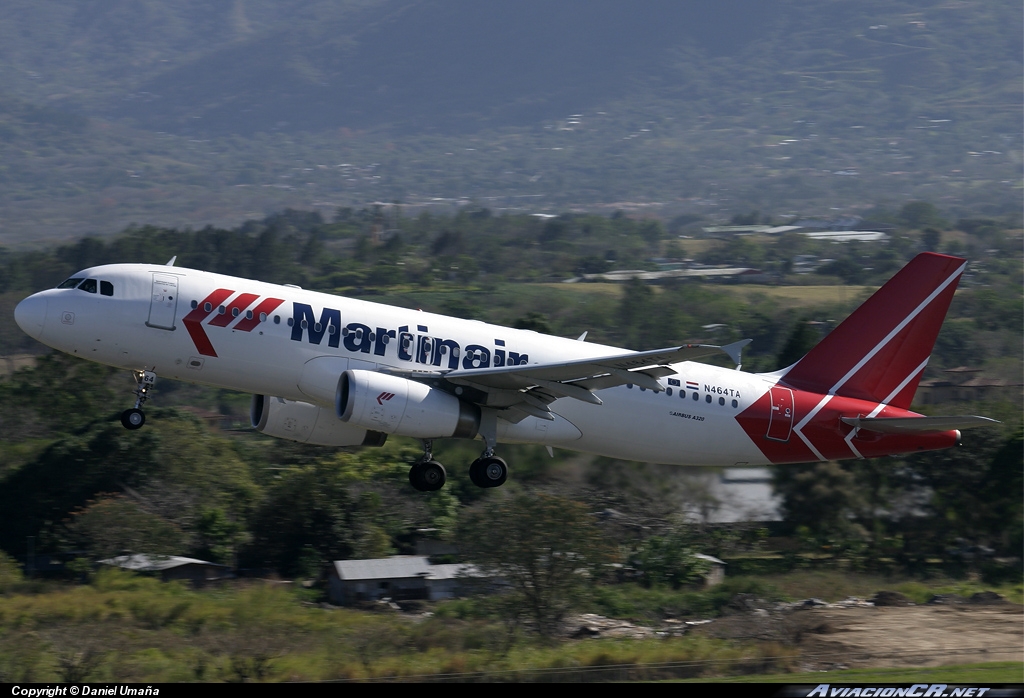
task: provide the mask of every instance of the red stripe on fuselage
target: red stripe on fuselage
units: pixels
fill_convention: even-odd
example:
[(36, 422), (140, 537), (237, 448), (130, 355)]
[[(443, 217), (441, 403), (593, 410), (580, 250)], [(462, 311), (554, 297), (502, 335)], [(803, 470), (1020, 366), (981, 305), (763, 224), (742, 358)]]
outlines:
[[(767, 392), (735, 418), (751, 440), (771, 462), (777, 464), (815, 462), (821, 460), (800, 436), (801, 433), (825, 460), (835, 460), (855, 458), (862, 456), (867, 458), (945, 448), (955, 445), (956, 431), (915, 434), (883, 434), (860, 429), (851, 441), (858, 453), (853, 452), (845, 440), (854, 428), (841, 422), (841, 417), (866, 416), (878, 408), (879, 403), (840, 396), (831, 396), (808, 423), (793, 430), (786, 442), (774, 440), (768, 437), (771, 411), (771, 393)], [(794, 425), (798, 424), (825, 399), (825, 395), (793, 389)], [(887, 406), (874, 416), (880, 417), (911, 418), (921, 416), (908, 410)]]
[(260, 303), (253, 311), (253, 318), (244, 318), (231, 329), (241, 331), (248, 332), (255, 328), (261, 322), (260, 315), (264, 313), (268, 315), (275, 309), (285, 301), (283, 299), (271, 298), (267, 298)]
[[(221, 327), (225, 327), (237, 318), (245, 308), (258, 298), (258, 294), (246, 293), (242, 293), (237, 298), (232, 301), (223, 314), (220, 314), (209, 323), (209, 326)], [(237, 314), (233, 311), (238, 310)]]
[[(194, 344), (201, 355), (217, 357), (217, 354), (212, 345), (201, 324), (203, 320), (215, 312), (218, 306), (235, 292), (227, 289), (217, 289), (204, 299), (190, 312), (182, 320)], [(206, 304), (210, 304), (210, 310), (205, 309)]]

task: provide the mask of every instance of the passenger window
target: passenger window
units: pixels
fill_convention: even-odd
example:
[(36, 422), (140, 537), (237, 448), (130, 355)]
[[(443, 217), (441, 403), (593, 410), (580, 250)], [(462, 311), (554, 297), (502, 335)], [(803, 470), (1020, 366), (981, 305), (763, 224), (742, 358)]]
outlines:
[(95, 294), (97, 291), (97, 284), (95, 279), (86, 279), (78, 286), (78, 290), (81, 290), (86, 292)]
[(60, 289), (74, 288), (82, 281), (82, 277), (75, 278), (70, 278), (61, 283), (57, 288)]
[(101, 295), (113, 297), (114, 293), (114, 288), (112, 283), (108, 281), (100, 281), (100, 291)]

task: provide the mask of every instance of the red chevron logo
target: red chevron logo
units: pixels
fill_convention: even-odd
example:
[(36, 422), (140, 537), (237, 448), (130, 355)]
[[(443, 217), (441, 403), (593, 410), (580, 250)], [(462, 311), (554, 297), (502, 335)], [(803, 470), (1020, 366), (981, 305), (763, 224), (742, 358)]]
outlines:
[(221, 304), (234, 294), (235, 290), (217, 289), (196, 305), (182, 320), (192, 340), (200, 354), (214, 357), (218, 356), (202, 325), (203, 321), (212, 316), (217, 315), (208, 325), (218, 327), (226, 327), (237, 318), (241, 318), (232, 329), (248, 333), (266, 319), (267, 315), (283, 303), (283, 299), (267, 298), (261, 301), (252, 312), (245, 310), (260, 297), (256, 294), (246, 293), (240, 294), (226, 307)]
[(192, 340), (200, 354), (214, 357), (218, 356), (200, 323), (216, 311), (222, 302), (236, 292), (228, 289), (217, 289), (200, 302), (182, 320)]
[(384, 403), (381, 401), (388, 401), (395, 397), (394, 393), (387, 392), (383, 392), (377, 396), (377, 402), (382, 405)]

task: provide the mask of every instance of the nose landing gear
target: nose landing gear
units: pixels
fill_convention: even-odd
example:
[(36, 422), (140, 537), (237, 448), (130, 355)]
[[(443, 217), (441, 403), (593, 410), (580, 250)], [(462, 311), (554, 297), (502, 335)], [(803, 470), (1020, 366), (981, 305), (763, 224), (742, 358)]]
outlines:
[(125, 429), (134, 430), (141, 428), (145, 423), (145, 415), (141, 408), (148, 398), (148, 393), (155, 384), (156, 378), (155, 372), (146, 370), (133, 372), (137, 385), (134, 393), (137, 398), (135, 406), (122, 412), (120, 420)]

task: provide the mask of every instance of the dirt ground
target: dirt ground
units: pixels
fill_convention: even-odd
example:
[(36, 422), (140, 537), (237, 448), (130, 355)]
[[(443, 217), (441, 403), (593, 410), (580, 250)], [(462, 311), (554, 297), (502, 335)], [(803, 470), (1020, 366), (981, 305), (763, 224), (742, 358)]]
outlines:
[(1024, 607), (1012, 604), (973, 606), (968, 605), (891, 607), (838, 609), (816, 609), (798, 612), (808, 614), (815, 632), (805, 632), (798, 641), (804, 661), (821, 669), (840, 663), (849, 667), (937, 666), (951, 664), (1002, 661), (1024, 661)]
[(760, 610), (719, 619), (707, 626), (706, 632), (719, 637), (777, 640), (786, 644), (795, 643), (800, 649), (802, 668), (807, 671), (865, 667), (932, 666), (954, 664), (1005, 661), (1024, 661), (1024, 606), (1005, 603), (988, 605), (969, 604), (835, 608), (822, 607), (781, 612)]

